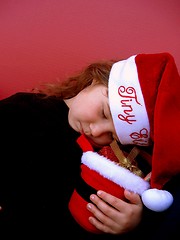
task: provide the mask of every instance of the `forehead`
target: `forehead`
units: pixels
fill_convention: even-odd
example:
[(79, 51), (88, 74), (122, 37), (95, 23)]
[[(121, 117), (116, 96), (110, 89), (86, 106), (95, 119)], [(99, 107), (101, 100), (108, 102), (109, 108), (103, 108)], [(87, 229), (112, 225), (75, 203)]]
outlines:
[(94, 84), (93, 84), (89, 86), (92, 90), (93, 92), (93, 90), (97, 90), (101, 92), (102, 90), (102, 93), (106, 95), (107, 97), (108, 93), (108, 87), (101, 83), (96, 83)]

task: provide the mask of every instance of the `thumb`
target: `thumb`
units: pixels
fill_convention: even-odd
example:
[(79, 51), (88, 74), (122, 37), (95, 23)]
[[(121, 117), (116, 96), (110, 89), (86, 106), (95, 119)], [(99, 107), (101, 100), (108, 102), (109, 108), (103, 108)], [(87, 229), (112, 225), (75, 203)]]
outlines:
[(125, 189), (124, 191), (124, 195), (127, 200), (131, 203), (136, 204), (142, 204), (141, 197), (140, 198), (139, 194), (129, 191)]

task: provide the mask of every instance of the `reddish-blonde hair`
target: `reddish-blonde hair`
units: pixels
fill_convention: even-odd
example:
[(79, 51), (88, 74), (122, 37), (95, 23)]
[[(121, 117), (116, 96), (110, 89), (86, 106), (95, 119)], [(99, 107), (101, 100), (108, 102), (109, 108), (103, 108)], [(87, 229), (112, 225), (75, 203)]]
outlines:
[(103, 61), (95, 62), (89, 65), (73, 76), (70, 76), (68, 79), (53, 83), (48, 83), (43, 85), (41, 89), (34, 89), (34, 91), (44, 94), (47, 96), (55, 96), (61, 99), (68, 99), (75, 96), (82, 90), (88, 86), (92, 83), (93, 79), (96, 80), (97, 85), (98, 84), (103, 84), (107, 86), (108, 86), (108, 84), (109, 74), (112, 66), (115, 61), (111, 60), (109, 61)]

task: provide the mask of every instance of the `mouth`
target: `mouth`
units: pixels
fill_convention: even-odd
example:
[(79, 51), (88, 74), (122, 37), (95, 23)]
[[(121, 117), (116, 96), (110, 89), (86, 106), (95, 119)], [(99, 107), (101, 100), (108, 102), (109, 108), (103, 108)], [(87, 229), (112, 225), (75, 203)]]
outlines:
[(87, 129), (86, 131), (86, 129), (84, 130), (80, 122), (79, 123), (79, 130), (80, 128), (79, 132), (82, 134), (86, 135), (87, 136), (91, 136), (91, 132)]
[(79, 121), (78, 126), (78, 130), (80, 134), (84, 134), (84, 133), (81, 123)]

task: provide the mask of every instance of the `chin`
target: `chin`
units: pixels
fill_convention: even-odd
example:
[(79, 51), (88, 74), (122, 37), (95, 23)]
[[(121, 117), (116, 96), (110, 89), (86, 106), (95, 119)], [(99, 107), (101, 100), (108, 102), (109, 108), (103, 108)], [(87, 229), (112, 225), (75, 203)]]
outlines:
[(102, 147), (110, 144), (111, 142), (111, 141), (104, 143), (98, 143), (90, 138), (88, 137), (87, 137), (92, 146), (96, 148), (102, 148)]

